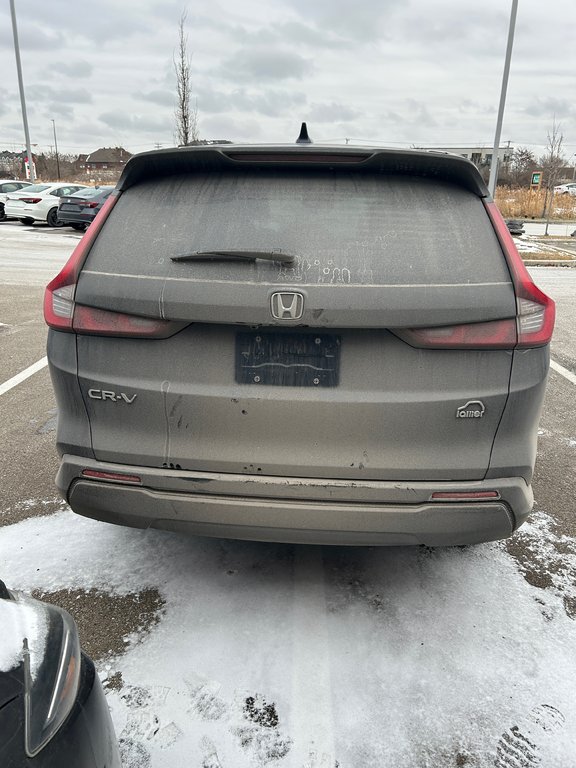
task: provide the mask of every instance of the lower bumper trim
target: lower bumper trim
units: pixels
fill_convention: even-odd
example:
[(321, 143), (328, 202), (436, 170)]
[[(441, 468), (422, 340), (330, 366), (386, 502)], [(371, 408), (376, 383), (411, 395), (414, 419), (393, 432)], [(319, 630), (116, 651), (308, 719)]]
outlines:
[(515, 529), (515, 519), (505, 502), (429, 503), (413, 505), (304, 501), (218, 496), (169, 492), (79, 479), (73, 482), (68, 497), (71, 508), (79, 514), (107, 522), (141, 528), (156, 528), (214, 537), (295, 543), (367, 546), (376, 545), (416, 545), (442, 546), (472, 544), (508, 537)]

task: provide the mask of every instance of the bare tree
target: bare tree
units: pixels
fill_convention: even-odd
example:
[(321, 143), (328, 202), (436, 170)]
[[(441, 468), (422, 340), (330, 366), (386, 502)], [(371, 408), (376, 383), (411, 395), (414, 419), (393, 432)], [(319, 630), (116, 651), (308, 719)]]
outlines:
[[(557, 182), (562, 168), (566, 165), (566, 161), (564, 157), (562, 148), (564, 139), (560, 124), (557, 124), (554, 116), (552, 127), (547, 133), (547, 139), (546, 152), (540, 159), (540, 163), (544, 172), (545, 184), (545, 199), (542, 213), (542, 217), (547, 216), (549, 222), (553, 193), (553, 188)], [(548, 224), (547, 223), (546, 232), (547, 233)]]
[(531, 173), (538, 168), (537, 161), (532, 151), (525, 147), (518, 147), (513, 152), (507, 175), (508, 183), (512, 186), (516, 187), (530, 185)]
[(177, 102), (175, 112), (176, 127), (175, 132), (176, 142), (180, 145), (186, 145), (198, 140), (198, 128), (197, 109), (196, 105), (191, 105), (192, 88), (191, 73), (191, 58), (188, 52), (188, 36), (185, 32), (185, 24), (188, 11), (184, 11), (180, 17), (179, 26), (179, 41), (177, 51), (174, 55), (173, 60), (177, 84)]

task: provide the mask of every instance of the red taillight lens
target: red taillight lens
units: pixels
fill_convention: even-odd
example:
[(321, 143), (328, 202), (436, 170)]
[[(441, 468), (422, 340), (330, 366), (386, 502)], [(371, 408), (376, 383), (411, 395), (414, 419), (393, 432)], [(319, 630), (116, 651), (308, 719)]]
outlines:
[(464, 324), (452, 326), (394, 330), (397, 336), (413, 346), (423, 348), (468, 349), (512, 349), (516, 347), (533, 347), (544, 346), (550, 342), (555, 320), (555, 303), (534, 284), (519, 254), (506, 224), (494, 203), (485, 202), (485, 206), (502, 248), (510, 271), (516, 295), (517, 313), (515, 318), (479, 323)]
[(555, 322), (555, 303), (534, 284), (522, 259), (518, 252), (508, 228), (495, 203), (491, 202), (485, 202), (485, 206), (502, 248), (507, 261), (515, 288), (517, 299), (517, 307), (518, 347), (533, 347), (544, 346), (550, 342)]
[(473, 349), (478, 348), (509, 349), (514, 347), (517, 341), (516, 321), (512, 319), (506, 320), (438, 327), (395, 330), (395, 334), (410, 345), (421, 348)]
[(184, 325), (172, 321), (141, 317), (122, 313), (114, 312), (76, 304), (74, 308), (72, 326), (72, 330), (78, 333), (106, 336), (123, 336), (153, 338), (165, 338), (172, 335)]
[(41, 198), (20, 198), (22, 201), (28, 204), (34, 204), (38, 203), (43, 199)]
[(93, 243), (119, 196), (113, 194), (109, 196), (96, 216), (92, 224), (77, 246), (61, 272), (47, 286), (44, 299), (44, 317), (47, 324), (54, 330), (106, 336), (121, 336), (155, 338), (165, 338), (174, 334), (187, 324), (141, 317), (84, 306), (75, 303), (75, 293), (78, 276)]
[(70, 258), (61, 271), (47, 286), (44, 298), (44, 320), (52, 328), (63, 331), (73, 331), (72, 324), (74, 309), (74, 300), (77, 278), (91, 247), (103, 224), (119, 197), (113, 193), (106, 201), (86, 233), (75, 248)]
[(99, 203), (97, 202), (84, 200), (79, 203), (84, 207), (93, 209), (97, 207)]

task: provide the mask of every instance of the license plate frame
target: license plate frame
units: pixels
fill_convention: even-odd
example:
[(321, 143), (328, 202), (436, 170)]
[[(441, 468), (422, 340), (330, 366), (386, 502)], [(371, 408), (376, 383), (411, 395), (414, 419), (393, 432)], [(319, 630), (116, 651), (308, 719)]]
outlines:
[(235, 374), (235, 383), (261, 386), (310, 387), (324, 388), (335, 387), (339, 384), (341, 337), (331, 333), (285, 332), (252, 331), (236, 333)]

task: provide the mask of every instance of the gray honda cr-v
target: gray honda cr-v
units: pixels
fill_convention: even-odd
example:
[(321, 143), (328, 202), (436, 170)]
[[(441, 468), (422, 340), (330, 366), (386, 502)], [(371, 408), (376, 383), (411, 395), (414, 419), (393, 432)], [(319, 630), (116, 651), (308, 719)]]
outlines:
[(50, 368), (58, 404), (59, 488), (75, 512), (114, 523), (246, 539), (342, 544), (462, 544), (507, 537), (526, 519), (531, 508), (537, 427), (547, 375), (555, 304), (534, 285), (475, 166), (463, 158), (442, 153), (297, 144), (289, 146), (210, 146), (152, 151), (131, 158), (114, 192), (60, 274), (47, 287), (45, 303)]

